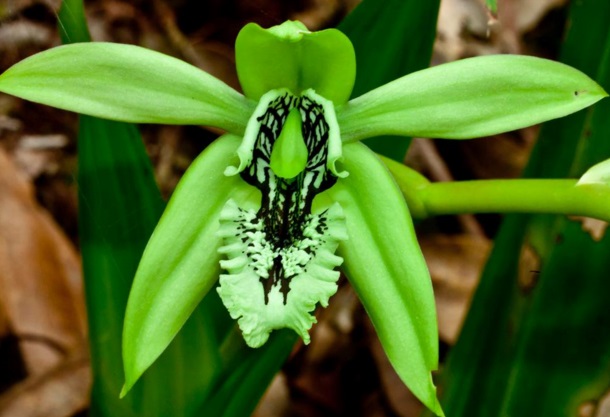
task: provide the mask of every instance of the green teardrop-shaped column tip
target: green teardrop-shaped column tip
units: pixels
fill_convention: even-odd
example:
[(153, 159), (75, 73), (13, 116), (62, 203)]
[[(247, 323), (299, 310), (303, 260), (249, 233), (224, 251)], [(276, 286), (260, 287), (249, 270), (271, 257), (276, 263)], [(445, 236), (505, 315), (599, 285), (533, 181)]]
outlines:
[(355, 82), (356, 62), (354, 49), (348, 37), (337, 29), (329, 29), (311, 33), (301, 22), (288, 21), (280, 25), (265, 30), (253, 22), (243, 27), (238, 36), (235, 45), (237, 73), (244, 93), (248, 98), (257, 101), (270, 90), (286, 88), (296, 96), (309, 89), (339, 105), (346, 103), (349, 99)]
[(278, 138), (274, 143), (270, 159), (270, 166), (274, 173), (281, 178), (290, 179), (295, 177), (305, 169), (308, 157), (308, 151), (302, 133), (302, 124), (300, 111), (296, 108), (291, 109)]

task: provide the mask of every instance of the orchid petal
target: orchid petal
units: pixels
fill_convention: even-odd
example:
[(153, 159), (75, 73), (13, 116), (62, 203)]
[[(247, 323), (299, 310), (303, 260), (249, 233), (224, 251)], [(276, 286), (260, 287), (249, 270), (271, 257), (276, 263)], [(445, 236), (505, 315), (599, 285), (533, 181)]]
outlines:
[(255, 105), (232, 88), (202, 70), (175, 58), (137, 46), (107, 43), (83, 43), (60, 46), (29, 57), (10, 68), (0, 76), (0, 91), (29, 100), (80, 113), (114, 120), (138, 123), (195, 124), (219, 127), (235, 134), (243, 134), (248, 119)]
[(217, 252), (220, 246), (220, 240), (217, 236), (220, 212), (229, 198), (238, 202), (242, 207), (252, 209), (260, 206), (260, 193), (254, 188), (247, 185), (238, 176), (228, 177), (223, 174), (225, 166), (236, 162), (235, 152), (242, 138), (227, 134), (213, 143), (193, 162), (179, 183), (146, 248), (136, 274), (127, 305), (123, 338), (123, 351), (126, 381), (123, 393), (127, 392), (141, 375), (166, 348), (200, 301), (216, 282), (220, 273), (219, 266), (220, 257)]
[(354, 84), (356, 67), (354, 49), (347, 36), (334, 28), (316, 32), (309, 32), (301, 22), (288, 21), (283, 24), (266, 30), (253, 23), (246, 25), (240, 32), (236, 41), (236, 64), (240, 83), (246, 96), (257, 101), (270, 90), (286, 88), (296, 95), (307, 89), (311, 89), (338, 105), (346, 102), (349, 98)]
[[(294, 330), (307, 344), (310, 338), (308, 332), (315, 319), (312, 313), (317, 304), (327, 306), (329, 298), (336, 292), (340, 273), (334, 269), (342, 263), (342, 258), (334, 254), (340, 241), (346, 238), (343, 211), (337, 203), (315, 212), (310, 211), (316, 195), (333, 186), (339, 177), (348, 173), (338, 172), (335, 165), (342, 153), (342, 144), (332, 102), (307, 89), (299, 96), (294, 96), (286, 89), (268, 91), (261, 99), (248, 124), (244, 138), (237, 151), (240, 165), (227, 167), (224, 174), (231, 176), (238, 174), (247, 183), (261, 190), (261, 202), (259, 210), (248, 210), (229, 200), (220, 215), (219, 235), (224, 243), (219, 251), (227, 257), (219, 263), (226, 273), (220, 276), (219, 294), (231, 317), (237, 320), (246, 342), (250, 347), (259, 347), (266, 342), (272, 330), (286, 327)], [(293, 149), (283, 152), (283, 145)], [(278, 164), (277, 158), (285, 159)], [(288, 143), (282, 143), (289, 136)]]
[(350, 101), (337, 114), (341, 128), (343, 141), (349, 142), (379, 135), (398, 135), (437, 138), (464, 139), (484, 136), (517, 129), (570, 114), (590, 105), (608, 95), (597, 83), (578, 70), (561, 63), (534, 57), (506, 55), (496, 55), (465, 59), (409, 74)]
[(587, 170), (581, 177), (578, 181), (577, 185), (597, 184), (606, 185), (606, 186), (610, 185), (610, 158), (598, 163)]
[[(220, 276), (219, 294), (232, 317), (237, 320), (247, 344), (254, 348), (262, 346), (267, 340), (272, 329), (291, 328), (308, 344), (310, 340), (308, 331), (316, 320), (310, 313), (314, 311), (318, 303), (324, 307), (328, 306), (329, 298), (336, 293), (340, 273), (334, 269), (342, 263), (342, 259), (334, 254), (340, 241), (346, 239), (343, 211), (337, 203), (324, 212), (307, 215), (302, 239), (278, 252), (270, 243), (263, 223), (258, 219), (255, 211), (245, 211), (238, 206), (230, 199), (221, 213), (219, 235), (225, 240), (220, 252), (228, 258), (221, 261), (221, 267), (229, 273)], [(282, 264), (285, 285), (275, 285), (266, 293), (263, 286), (272, 282), (269, 273), (278, 258)]]
[(340, 242), (338, 254), (344, 258), (343, 268), (369, 315), (391, 363), (403, 381), (422, 402), (438, 415), (442, 415), (431, 377), (431, 371), (437, 368), (438, 360), (438, 337), (432, 285), (425, 261), (418, 245), (408, 209), (398, 188), (388, 171), (376, 155), (365, 146), (360, 144), (344, 145), (345, 169), (351, 174), (340, 181), (331, 189), (319, 196), (318, 204), (328, 204), (325, 198), (339, 203), (345, 212), (348, 240)]

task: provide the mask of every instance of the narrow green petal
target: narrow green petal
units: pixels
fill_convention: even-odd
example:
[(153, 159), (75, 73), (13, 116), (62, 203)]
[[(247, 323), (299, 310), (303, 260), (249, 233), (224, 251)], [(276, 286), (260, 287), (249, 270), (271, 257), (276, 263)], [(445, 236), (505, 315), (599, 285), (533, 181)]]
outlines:
[(344, 104), (349, 98), (354, 84), (356, 71), (355, 56), (352, 44), (343, 33), (335, 29), (329, 29), (317, 32), (309, 32), (302, 23), (289, 21), (267, 30), (254, 23), (247, 24), (240, 32), (236, 41), (236, 58), (237, 70), (241, 85), (246, 96), (257, 101), (269, 90), (286, 88), (296, 95), (309, 88), (337, 104)]
[(324, 203), (324, 197), (338, 202), (344, 209), (349, 239), (340, 243), (338, 254), (344, 258), (344, 269), (370, 317), (391, 363), (403, 381), (424, 404), (438, 415), (443, 415), (436, 397), (436, 391), (431, 378), (431, 371), (438, 367), (438, 337), (433, 292), (429, 274), (415, 235), (409, 212), (400, 192), (386, 168), (372, 151), (360, 144), (344, 145), (345, 168), (350, 174), (321, 196), (319, 203)]
[(479, 137), (517, 129), (570, 114), (586, 107), (607, 96), (606, 92), (594, 81), (580, 71), (561, 63), (528, 56), (497, 55), (466, 59), (416, 72), (389, 83), (351, 101), (337, 113), (344, 143), (384, 134), (439, 138), (461, 139)]
[(232, 198), (242, 206), (251, 209), (260, 204), (260, 193), (254, 188), (246, 185), (239, 176), (227, 177), (223, 174), (224, 168), (235, 160), (235, 151), (240, 142), (240, 137), (227, 134), (212, 144), (193, 162), (178, 185), (146, 248), (136, 274), (129, 298), (125, 319), (123, 338), (123, 353), (126, 379), (124, 393), (128, 391), (142, 374), (166, 348), (197, 305), (218, 279), (220, 272), (218, 250), (221, 241), (217, 236), (220, 212), (228, 199)]
[(0, 91), (29, 100), (80, 113), (114, 120), (139, 123), (198, 124), (218, 127), (236, 134), (242, 134), (254, 106), (249, 100), (219, 80), (199, 69), (175, 58), (137, 46), (107, 43), (84, 43), (60, 46), (29, 57), (10, 68), (0, 76)]
[(595, 165), (590, 168), (582, 175), (577, 184), (579, 185), (590, 184), (595, 184), (610, 185), (610, 158)]

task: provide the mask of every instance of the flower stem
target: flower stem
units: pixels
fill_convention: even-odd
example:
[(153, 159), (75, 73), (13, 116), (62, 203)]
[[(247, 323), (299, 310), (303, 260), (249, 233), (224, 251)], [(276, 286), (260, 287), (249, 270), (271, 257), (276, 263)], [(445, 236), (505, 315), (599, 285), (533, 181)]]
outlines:
[(384, 161), (394, 176), (405, 198), (413, 216), (420, 219), (438, 215), (477, 213), (540, 213), (585, 216), (610, 221), (610, 186), (603, 184), (585, 184), (577, 185), (577, 180), (571, 179), (510, 179), (431, 183), (417, 172), (403, 165), (384, 158)]

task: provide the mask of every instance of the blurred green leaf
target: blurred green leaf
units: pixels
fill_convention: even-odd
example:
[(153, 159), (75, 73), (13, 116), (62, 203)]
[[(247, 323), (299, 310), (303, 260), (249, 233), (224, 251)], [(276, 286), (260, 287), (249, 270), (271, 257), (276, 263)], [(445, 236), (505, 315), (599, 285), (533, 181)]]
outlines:
[[(220, 362), (214, 340), (207, 333), (214, 327), (203, 308), (195, 314), (174, 345), (149, 373), (137, 391), (121, 402), (117, 397), (123, 382), (121, 354), (121, 339), (124, 312), (132, 280), (144, 247), (160, 215), (164, 205), (155, 184), (150, 163), (136, 129), (128, 125), (81, 116), (79, 136), (79, 177), (80, 234), (87, 301), (94, 381), (92, 409), (95, 416), (162, 416), (170, 414), (174, 416), (189, 416), (198, 403), (201, 396), (215, 371), (215, 364)], [(173, 384), (166, 384), (170, 378)]]
[[(118, 394), (123, 383), (123, 367), (121, 357), (121, 339), (124, 312), (134, 273), (145, 245), (165, 205), (158, 191), (150, 163), (137, 129), (130, 125), (81, 116), (78, 141), (79, 163), (78, 179), (79, 189), (79, 226), (88, 314), (93, 383), (90, 415), (95, 416), (191, 416), (200, 404), (220, 361), (215, 323), (210, 320), (210, 311), (215, 307), (213, 299), (195, 313), (180, 335), (134, 393), (123, 400), (119, 400)], [(64, 39), (72, 41), (88, 41), (88, 35), (81, 0), (67, 0), (62, 3), (59, 17)]]
[[(338, 28), (348, 35), (354, 46), (357, 61), (356, 82), (352, 96), (356, 97), (409, 73), (429, 67), (433, 43), (436, 36), (436, 24), (440, 0), (364, 0), (355, 10), (342, 21)], [(410, 142), (408, 138), (374, 138), (366, 140), (365, 144), (375, 151), (398, 161), (402, 162)]]
[[(207, 415), (221, 417), (241, 417), (250, 415), (275, 375), (290, 353), (289, 347), (293, 346), (297, 339), (296, 333), (289, 329), (282, 329), (272, 333), (269, 339), (263, 347), (255, 349), (250, 348), (243, 344), (237, 351), (233, 352), (226, 368), (232, 371), (224, 376), (223, 383), (214, 389), (205, 405), (201, 410), (201, 415)], [(242, 338), (241, 332), (235, 328), (234, 337)]]
[(89, 42), (91, 39), (87, 25), (84, 8), (82, 0), (63, 0), (58, 13), (58, 26), (63, 45), (66, 44), (81, 42)]
[(297, 94), (311, 88), (318, 94), (332, 101), (337, 105), (345, 103), (349, 99), (356, 73), (354, 50), (348, 38), (342, 33), (334, 29), (311, 32), (300, 22), (288, 21), (269, 30), (263, 29), (258, 24), (250, 23), (240, 31), (235, 44), (236, 64), (240, 83), (246, 96), (253, 100), (258, 100), (271, 89), (286, 88)]

